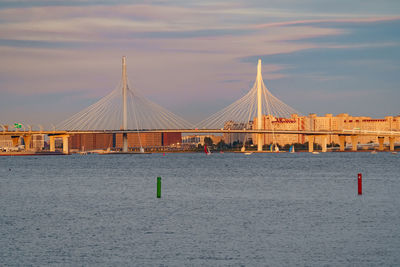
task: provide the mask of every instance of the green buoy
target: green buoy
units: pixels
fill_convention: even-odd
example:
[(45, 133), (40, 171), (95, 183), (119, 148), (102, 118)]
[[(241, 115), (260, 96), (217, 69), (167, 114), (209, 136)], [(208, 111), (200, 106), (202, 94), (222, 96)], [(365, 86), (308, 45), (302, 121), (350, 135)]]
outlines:
[(157, 177), (157, 198), (161, 198), (161, 177)]

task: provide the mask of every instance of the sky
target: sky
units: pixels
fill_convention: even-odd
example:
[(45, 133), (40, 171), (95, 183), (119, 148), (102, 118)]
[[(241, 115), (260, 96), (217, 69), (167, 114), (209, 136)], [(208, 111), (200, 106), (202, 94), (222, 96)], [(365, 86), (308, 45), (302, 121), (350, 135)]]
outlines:
[(252, 86), (256, 77), (257, 59), (262, 59), (262, 71), (265, 84), (274, 95), (303, 114), (349, 113), (354, 116), (368, 116), (379, 118), (400, 114), (400, 1), (396, 0), (302, 0), (213, 0), (195, 1), (181, 0), (135, 1), (121, 0), (109, 1), (85, 0), (53, 1), (31, 0), (0, 0), (0, 123), (9, 124), (16, 122), (47, 127), (62, 121), (97, 101), (115, 88), (121, 80), (121, 56), (127, 56), (127, 70), (130, 86), (139, 90), (149, 99), (193, 123), (200, 121), (242, 97)]

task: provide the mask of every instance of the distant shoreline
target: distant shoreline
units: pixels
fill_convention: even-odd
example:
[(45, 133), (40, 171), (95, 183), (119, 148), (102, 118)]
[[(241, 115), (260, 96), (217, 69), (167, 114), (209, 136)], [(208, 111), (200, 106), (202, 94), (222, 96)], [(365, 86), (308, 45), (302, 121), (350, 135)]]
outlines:
[[(81, 153), (73, 153), (65, 154), (61, 152), (56, 151), (56, 152), (45, 151), (37, 152), (32, 152), (23, 151), (19, 152), (0, 152), (0, 156), (51, 156), (70, 155), (77, 154), (86, 155)], [(94, 152), (87, 152), (87, 154), (110, 155), (134, 154), (162, 154), (185, 153), (205, 153), (202, 151), (166, 151), (168, 152), (162, 151), (150, 151), (143, 153), (133, 151), (125, 153), (119, 152), (106, 152), (102, 153)], [(313, 153), (306, 150), (301, 150), (291, 153), (288, 151), (270, 152), (272, 151), (253, 151), (211, 151), (212, 154), (236, 153), (239, 154), (249, 153), (262, 154), (274, 154), (287, 153), (291, 154), (300, 153)], [(342, 153), (351, 152), (370, 152), (374, 151), (379, 152), (399, 152), (398, 148), (397, 150), (392, 151), (386, 150), (381, 151), (375, 150), (360, 150), (354, 151), (350, 150), (342, 151), (336, 150), (324, 152), (317, 150), (313, 151), (315, 152), (324, 153), (328, 153), (332, 152), (336, 153), (338, 152)]]

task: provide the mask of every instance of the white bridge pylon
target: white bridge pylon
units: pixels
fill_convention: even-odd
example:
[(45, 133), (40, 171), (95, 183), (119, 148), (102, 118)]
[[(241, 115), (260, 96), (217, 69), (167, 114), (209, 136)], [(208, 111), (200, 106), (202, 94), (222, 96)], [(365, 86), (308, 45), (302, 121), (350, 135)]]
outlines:
[(95, 103), (64, 121), (57, 125), (57, 129), (76, 131), (83, 130), (147, 130), (151, 129), (155, 130), (160, 129), (190, 129), (194, 127), (187, 121), (144, 97), (141, 92), (129, 86), (126, 74), (126, 57), (122, 58), (122, 79), (116, 88), (110, 93)]
[[(230, 127), (232, 126), (236, 129), (250, 129), (251, 126), (253, 129), (263, 129), (262, 119), (263, 115), (267, 115), (272, 116), (272, 120), (279, 118), (291, 118), (292, 114), (302, 115), (300, 113), (277, 98), (268, 90), (263, 81), (261, 69), (261, 59), (258, 59), (257, 74), (255, 83), (249, 92), (241, 98), (208, 118), (200, 122), (197, 126), (198, 128), (207, 129), (217, 129)], [(256, 127), (252, 126), (252, 122), (256, 117), (257, 123)]]
[[(195, 127), (185, 120), (162, 107), (148, 100), (137, 90), (130, 87), (128, 81), (126, 73), (126, 57), (122, 58), (122, 78), (120, 84), (109, 94), (90, 106), (57, 125), (56, 129), (73, 131), (110, 130), (173, 130), (194, 129)], [(261, 60), (258, 60), (257, 75), (255, 83), (248, 93), (238, 100), (206, 119), (197, 124), (195, 128), (202, 129), (230, 129), (234, 130), (251, 129), (268, 129), (274, 131), (276, 127), (273, 122), (283, 118), (291, 118), (292, 114), (302, 115), (294, 109), (283, 102), (276, 97), (268, 90), (263, 81), (261, 69)], [(263, 134), (257, 134), (257, 138), (258, 150), (262, 150)], [(269, 116), (270, 118), (264, 122), (264, 116)], [(302, 129), (309, 129), (304, 124)], [(124, 148), (128, 149), (124, 141)]]

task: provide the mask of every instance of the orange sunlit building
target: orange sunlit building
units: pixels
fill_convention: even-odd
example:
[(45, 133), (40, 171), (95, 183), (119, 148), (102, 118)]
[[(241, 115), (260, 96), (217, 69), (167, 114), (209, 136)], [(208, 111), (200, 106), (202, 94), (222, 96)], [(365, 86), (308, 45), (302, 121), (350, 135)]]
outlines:
[[(118, 149), (117, 150), (122, 148), (122, 134), (94, 133), (87, 133), (83, 134), (75, 134), (70, 137), (70, 150), (86, 151), (95, 150)], [(171, 133), (128, 133), (128, 148), (151, 147), (156, 147), (169, 146), (181, 142), (182, 137), (180, 132), (175, 132)]]
[[(291, 118), (277, 118), (270, 115), (263, 115), (262, 128), (269, 130), (303, 130), (326, 131), (357, 130), (384, 131), (400, 131), (400, 116), (388, 116), (383, 119), (374, 119), (370, 117), (361, 116), (359, 117), (354, 117), (344, 113), (336, 116), (327, 113), (325, 116), (318, 116), (315, 114), (311, 114), (308, 116), (299, 116), (296, 114), (292, 114)], [(264, 134), (264, 144), (269, 144), (275, 142), (281, 145), (296, 143), (304, 143), (307, 141), (304, 135), (300, 134)], [(358, 143), (362, 144), (373, 143), (378, 143), (378, 135), (368, 136), (361, 135), (358, 139)], [(339, 143), (339, 137), (336, 135), (328, 135), (328, 143)], [(321, 137), (316, 135), (315, 138), (315, 143), (322, 144)], [(256, 129), (257, 125), (257, 118), (254, 118), (253, 128)], [(253, 135), (253, 142), (257, 143), (257, 138)], [(400, 142), (400, 137), (396, 137), (395, 142)], [(345, 142), (351, 142), (349, 135)]]

